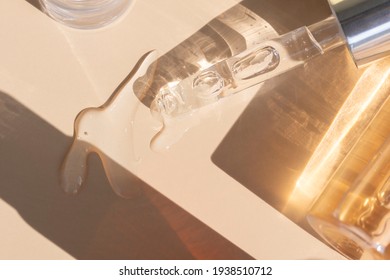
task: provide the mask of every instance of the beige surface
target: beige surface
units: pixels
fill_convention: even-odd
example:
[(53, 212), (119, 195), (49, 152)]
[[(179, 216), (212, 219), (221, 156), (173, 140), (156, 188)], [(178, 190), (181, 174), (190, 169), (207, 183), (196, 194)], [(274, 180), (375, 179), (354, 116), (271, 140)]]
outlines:
[[(85, 32), (66, 28), (58, 25), (24, 0), (0, 1), (0, 91), (9, 96), (64, 135), (71, 137), (75, 115), (83, 108), (102, 104), (143, 54), (154, 48), (164, 53), (192, 34), (214, 17), (238, 2), (234, 0), (192, 1), (166, 0), (137, 0), (127, 15), (118, 23), (102, 30)], [(149, 149), (149, 141), (155, 132), (151, 126), (153, 122), (147, 107), (142, 108), (137, 117), (137, 125), (141, 128), (136, 137), (136, 144), (143, 161), (137, 168), (124, 166), (144, 181), (255, 258), (264, 259), (297, 259), (340, 258), (337, 254), (285, 217), (212, 163), (211, 155), (254, 95), (257, 89), (253, 88), (245, 95), (239, 95), (223, 101), (217, 109), (219, 114), (205, 114), (200, 125), (192, 129), (166, 154), (156, 154)], [(31, 227), (18, 213), (11, 202), (0, 201), (0, 258), (72, 258), (69, 254)], [(121, 155), (109, 155), (114, 161), (121, 162)], [(11, 184), (9, 178), (1, 178), (0, 184)], [(24, 191), (20, 190), (14, 198), (23, 197)], [(61, 150), (66, 151), (67, 143), (62, 142)], [(60, 162), (53, 160), (52, 166), (59, 166)], [(57, 176), (50, 173), (36, 176)], [(12, 137), (17, 138), (17, 131)], [(44, 196), (40, 203), (45, 203)]]

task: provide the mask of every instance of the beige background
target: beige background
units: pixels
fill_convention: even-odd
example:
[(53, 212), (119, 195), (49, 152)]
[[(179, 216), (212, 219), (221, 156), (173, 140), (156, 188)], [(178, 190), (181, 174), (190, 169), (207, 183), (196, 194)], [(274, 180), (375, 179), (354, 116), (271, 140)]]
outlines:
[[(83, 224), (83, 220), (76, 220), (89, 211), (88, 196), (96, 192), (92, 185), (105, 177), (101, 175), (94, 179), (94, 172), (90, 173), (88, 190), (82, 194), (73, 214), (63, 217), (60, 210), (63, 204), (65, 212), (72, 208), (68, 201), (76, 198), (64, 196), (56, 185), (51, 183), (56, 181), (56, 170), (72, 136), (74, 118), (79, 111), (86, 107), (101, 105), (132, 68), (140, 57), (149, 50), (156, 49), (163, 54), (191, 35), (213, 18), (238, 2), (233, 0), (194, 1), (166, 0), (143, 0), (135, 1), (129, 12), (118, 22), (104, 29), (93, 31), (72, 30), (56, 23), (24, 0), (0, 1), (0, 93), (21, 108), (19, 112), (26, 121), (1, 133), (2, 139), (10, 139), (12, 149), (0, 149), (0, 156), (10, 159), (9, 170), (2, 160), (4, 171), (0, 180), (1, 197), (0, 204), (0, 259), (61, 259), (78, 258), (77, 248), (69, 249), (71, 244), (82, 238), (85, 251), (93, 251), (93, 247), (105, 240), (99, 232), (110, 226), (109, 220), (117, 214), (125, 221), (127, 213), (111, 206), (120, 204), (108, 188), (101, 190), (101, 201), (110, 205), (101, 205), (101, 212), (94, 222), (95, 230), (88, 229), (89, 234), (84, 236), (82, 230), (73, 232), (71, 227), (61, 227), (65, 222), (76, 227)], [(130, 171), (156, 190), (253, 257), (260, 259), (332, 259), (341, 257), (285, 217), (212, 163), (211, 156), (219, 144), (255, 94), (258, 88), (252, 88), (244, 95), (239, 95), (221, 102), (218, 116), (205, 117), (202, 123), (188, 132), (167, 154), (157, 154), (149, 150), (148, 144), (155, 131), (149, 127), (152, 122), (148, 108), (141, 109), (137, 117), (142, 131), (136, 138), (143, 163)], [(110, 155), (114, 161), (120, 162), (120, 155)], [(61, 228), (62, 234), (50, 228)], [(133, 231), (121, 233), (130, 237)], [(77, 223), (70, 222), (73, 216)], [(45, 221), (53, 221), (51, 226)], [(121, 244), (111, 245), (120, 248)]]

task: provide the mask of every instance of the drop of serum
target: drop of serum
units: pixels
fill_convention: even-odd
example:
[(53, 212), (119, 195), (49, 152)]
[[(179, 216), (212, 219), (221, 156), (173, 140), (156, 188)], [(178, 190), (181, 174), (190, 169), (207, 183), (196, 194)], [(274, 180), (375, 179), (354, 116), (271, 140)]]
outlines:
[(105, 155), (126, 155), (122, 158), (126, 158), (125, 166), (137, 164), (140, 160), (137, 156), (134, 150), (134, 129), (133, 129), (135, 117), (140, 102), (134, 93), (133, 88), (134, 83), (137, 78), (146, 74), (147, 70), (157, 58), (157, 51), (152, 51), (143, 56), (136, 66), (103, 105), (97, 108), (88, 108), (81, 111), (77, 116), (74, 125), (74, 133), (73, 142), (63, 161), (61, 168), (60, 180), (60, 184), (64, 191), (69, 194), (75, 194), (79, 192), (85, 182), (87, 174), (87, 158), (90, 153), (94, 152), (100, 157), (107, 177), (115, 193), (122, 197), (129, 198), (136, 196), (139, 192), (139, 188), (131, 185), (134, 180), (134, 176), (129, 172), (120, 167)]

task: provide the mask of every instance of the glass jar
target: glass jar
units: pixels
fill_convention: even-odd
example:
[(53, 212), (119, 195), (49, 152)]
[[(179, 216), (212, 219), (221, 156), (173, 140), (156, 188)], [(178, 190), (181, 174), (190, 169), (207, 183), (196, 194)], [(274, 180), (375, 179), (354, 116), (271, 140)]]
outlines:
[(112, 22), (122, 15), (127, 9), (132, 1), (133, 0), (40, 0), (41, 5), (45, 13), (57, 21), (70, 27), (82, 29), (90, 29), (102, 27)]

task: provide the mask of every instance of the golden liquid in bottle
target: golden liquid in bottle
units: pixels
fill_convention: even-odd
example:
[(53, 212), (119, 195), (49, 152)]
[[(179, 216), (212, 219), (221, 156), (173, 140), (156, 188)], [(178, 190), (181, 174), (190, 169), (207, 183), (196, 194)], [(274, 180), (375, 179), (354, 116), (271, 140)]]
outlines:
[(388, 225), (390, 214), (389, 194), (390, 188), (390, 99), (387, 100), (370, 124), (368, 128), (363, 131), (359, 140), (353, 147), (342, 163), (329, 181), (324, 192), (313, 207), (308, 217), (309, 221), (319, 234), (341, 253), (352, 259), (371, 258), (386, 259), (390, 258), (389, 246), (390, 242), (390, 229)]

